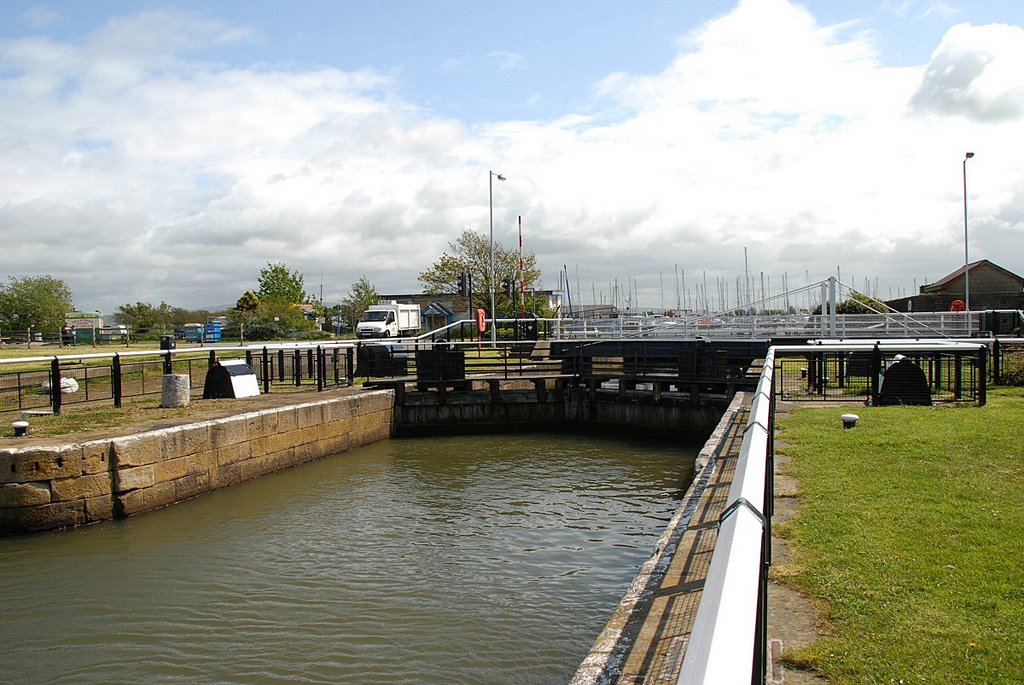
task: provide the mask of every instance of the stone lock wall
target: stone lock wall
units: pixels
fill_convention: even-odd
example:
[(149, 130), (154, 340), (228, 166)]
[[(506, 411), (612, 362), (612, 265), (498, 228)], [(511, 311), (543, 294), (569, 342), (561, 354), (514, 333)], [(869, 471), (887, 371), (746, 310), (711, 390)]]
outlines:
[(388, 438), (392, 432), (392, 391), (378, 391), (279, 408), (262, 410), (231, 417), (109, 439), (55, 446), (31, 446), (0, 449), (0, 534), (61, 528), (138, 514), (255, 477)]

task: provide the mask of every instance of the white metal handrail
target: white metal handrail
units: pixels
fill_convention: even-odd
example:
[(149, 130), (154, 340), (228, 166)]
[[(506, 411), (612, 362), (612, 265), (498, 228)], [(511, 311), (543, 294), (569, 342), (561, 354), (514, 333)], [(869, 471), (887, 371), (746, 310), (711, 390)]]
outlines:
[(687, 651), (677, 683), (681, 685), (726, 685), (752, 682), (753, 659), (756, 643), (759, 579), (762, 569), (762, 542), (765, 536), (766, 475), (768, 470), (769, 436), (774, 350), (769, 348), (753, 401), (725, 510)]

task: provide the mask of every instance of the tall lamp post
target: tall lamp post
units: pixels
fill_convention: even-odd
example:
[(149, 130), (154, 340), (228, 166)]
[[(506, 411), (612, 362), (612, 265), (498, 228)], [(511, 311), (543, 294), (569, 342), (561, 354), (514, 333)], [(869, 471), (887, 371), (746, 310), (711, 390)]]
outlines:
[(493, 171), (489, 171), (489, 201), (490, 223), (490, 282), (489, 286), (490, 294), (491, 336), (492, 347), (496, 344), (496, 324), (495, 301), (495, 261), (493, 231), (493, 180), (495, 177), (500, 181), (505, 181), (506, 177)]
[(966, 161), (974, 156), (974, 152), (967, 152), (963, 161), (963, 190), (964, 212), (964, 240), (965, 262), (964, 279), (965, 277), (965, 305), (967, 316), (967, 328), (968, 338), (972, 335), (971, 309), (970, 304), (969, 277), (968, 227), (967, 181), (966, 172)]

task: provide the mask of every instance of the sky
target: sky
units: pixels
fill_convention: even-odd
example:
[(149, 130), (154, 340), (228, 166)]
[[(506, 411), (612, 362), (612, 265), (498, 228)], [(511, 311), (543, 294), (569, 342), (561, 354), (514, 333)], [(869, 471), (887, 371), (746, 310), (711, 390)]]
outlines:
[(753, 295), (802, 287), (832, 276), (884, 299), (908, 294), (964, 265), (966, 180), (968, 254), (1024, 275), (1024, 3), (1019, 0), (765, 0), (647, 1), (308, 0), (299, 3), (119, 0), (98, 3), (5, 1), (0, 12), (0, 278), (48, 275), (66, 280), (77, 308), (113, 313), (119, 305), (138, 301), (189, 308), (223, 308), (257, 285), (260, 268), (279, 261), (303, 275), (307, 291), (334, 305), (364, 276), (382, 293), (418, 293), (418, 277), (467, 229), (490, 235), (503, 247), (516, 248), (521, 218), (524, 250), (536, 254), (544, 288), (558, 289), (565, 271), (576, 303), (624, 301), (628, 283), (634, 309), (695, 305), (704, 283), (713, 304), (735, 304), (737, 286)]

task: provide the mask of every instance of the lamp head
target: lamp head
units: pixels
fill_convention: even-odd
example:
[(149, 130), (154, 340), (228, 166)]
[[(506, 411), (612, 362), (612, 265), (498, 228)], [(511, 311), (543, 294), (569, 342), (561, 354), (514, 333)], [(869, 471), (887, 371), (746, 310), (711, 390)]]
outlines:
[[(506, 177), (504, 175), (500, 174), (496, 174), (496, 178), (500, 181), (505, 181), (506, 179)], [(973, 153), (969, 153), (972, 154), (973, 156)]]
[(974, 154), (973, 152), (967, 152), (966, 155), (966, 159), (968, 159), (973, 158)]

